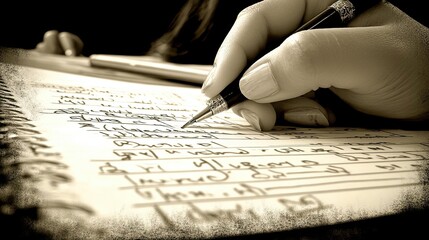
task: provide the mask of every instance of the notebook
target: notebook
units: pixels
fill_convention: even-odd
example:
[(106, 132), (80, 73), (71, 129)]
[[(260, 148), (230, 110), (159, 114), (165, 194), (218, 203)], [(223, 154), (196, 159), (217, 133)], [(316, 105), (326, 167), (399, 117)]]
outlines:
[(229, 237), (318, 227), (396, 214), (407, 209), (418, 209), (426, 205), (425, 176), (429, 155), (429, 132), (399, 129), (327, 128), (309, 128), (290, 126), (277, 126), (273, 131), (265, 132), (256, 131), (245, 121), (229, 110), (182, 130), (182, 125), (204, 106), (205, 98), (197, 87), (162, 86), (72, 74), (2, 63), (0, 67), (0, 113), (2, 157), (1, 161), (2, 185), (2, 217), (9, 226), (23, 226), (14, 234), (35, 239), (39, 236), (48, 236), (54, 239), (201, 239)]

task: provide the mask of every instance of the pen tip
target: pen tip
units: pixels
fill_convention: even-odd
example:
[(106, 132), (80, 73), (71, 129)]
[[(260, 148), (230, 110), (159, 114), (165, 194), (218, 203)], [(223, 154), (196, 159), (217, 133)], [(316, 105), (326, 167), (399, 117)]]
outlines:
[(210, 106), (207, 106), (204, 110), (200, 112), (196, 115), (190, 120), (181, 127), (183, 129), (189, 126), (190, 125), (200, 121), (205, 118), (212, 115), (209, 114), (212, 113), (211, 108)]
[(183, 129), (195, 122), (194, 118), (193, 120), (192, 118), (191, 120), (184, 124), (181, 128)]

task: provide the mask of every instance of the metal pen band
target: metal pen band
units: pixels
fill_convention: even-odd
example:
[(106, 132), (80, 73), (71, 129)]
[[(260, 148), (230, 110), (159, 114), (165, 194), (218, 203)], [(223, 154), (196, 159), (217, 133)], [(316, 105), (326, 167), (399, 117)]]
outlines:
[(217, 95), (208, 101), (207, 104), (214, 115), (221, 112), (228, 110), (228, 105), (224, 99), (221, 95)]
[(346, 23), (347, 22), (353, 18), (355, 14), (355, 10), (356, 10), (353, 4), (353, 3), (348, 0), (339, 0), (335, 2), (330, 6), (332, 8), (339, 13), (341, 20)]

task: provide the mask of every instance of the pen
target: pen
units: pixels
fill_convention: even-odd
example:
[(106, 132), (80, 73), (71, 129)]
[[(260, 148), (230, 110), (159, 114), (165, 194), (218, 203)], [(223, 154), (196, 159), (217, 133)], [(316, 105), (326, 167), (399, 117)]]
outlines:
[[(294, 31), (296, 32), (318, 28), (329, 28), (345, 26), (349, 21), (360, 13), (370, 8), (381, 0), (338, 0), (332, 4), (326, 9)], [(227, 110), (233, 106), (247, 99), (241, 92), (239, 88), (239, 82), (245, 69), (238, 77), (216, 96), (207, 101), (207, 106), (181, 127), (185, 128), (197, 122), (201, 121), (214, 115)]]

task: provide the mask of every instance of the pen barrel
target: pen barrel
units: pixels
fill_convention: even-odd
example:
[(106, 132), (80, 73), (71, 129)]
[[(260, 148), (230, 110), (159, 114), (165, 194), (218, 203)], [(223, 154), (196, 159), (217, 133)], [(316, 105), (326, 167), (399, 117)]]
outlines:
[(228, 107), (229, 108), (237, 104), (246, 100), (248, 99), (241, 93), (239, 86), (239, 78), (238, 78), (226, 87), (220, 94), (226, 103)]
[(357, 15), (365, 11), (380, 2), (380, 0), (355, 0), (351, 1), (347, 0), (338, 0), (329, 7), (307, 22), (297, 29), (295, 32), (312, 29), (323, 28), (341, 27), (345, 27), (349, 21), (353, 19)]
[(327, 9), (318, 14), (316, 17), (310, 20), (294, 31), (296, 32), (313, 29), (320, 28), (325, 28), (340, 27), (345, 26), (345, 24), (342, 19), (340, 15), (335, 9), (331, 8), (327, 8)]

